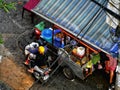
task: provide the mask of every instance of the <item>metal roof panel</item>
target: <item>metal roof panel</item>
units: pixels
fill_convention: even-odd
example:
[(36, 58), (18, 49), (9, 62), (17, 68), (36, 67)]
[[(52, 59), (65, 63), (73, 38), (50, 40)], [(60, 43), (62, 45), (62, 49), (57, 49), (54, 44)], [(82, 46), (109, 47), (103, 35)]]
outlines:
[[(61, 28), (61, 26), (65, 28), (65, 30), (66, 30), (71, 33), (77, 37), (77, 36), (81, 39), (88, 43), (89, 44), (91, 44), (100, 49), (108, 53), (109, 53), (111, 48), (114, 44), (111, 39), (110, 37), (110, 33), (109, 31), (111, 27), (106, 23), (106, 15), (107, 15), (105, 11), (99, 6), (90, 0), (41, 0), (41, 2), (32, 10), (35, 12), (40, 14), (46, 18), (51, 21), (58, 24)], [(105, 5), (103, 6), (107, 5), (107, 0), (95, 0), (101, 4)]]

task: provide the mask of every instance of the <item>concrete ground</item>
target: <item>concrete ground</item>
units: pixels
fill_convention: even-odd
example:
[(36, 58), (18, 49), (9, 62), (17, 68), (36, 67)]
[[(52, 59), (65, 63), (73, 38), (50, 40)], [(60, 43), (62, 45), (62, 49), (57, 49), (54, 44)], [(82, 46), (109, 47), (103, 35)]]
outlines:
[[(14, 90), (28, 90), (32, 85), (34, 81), (33, 77), (28, 73), (27, 73), (25, 68), (23, 64), (22, 63), (24, 59), (24, 57), (22, 53), (19, 49), (16, 44), (17, 36), (25, 31), (30, 29), (31, 31), (32, 25), (29, 18), (27, 19), (22, 20), (21, 15), (22, 11), (22, 7), (25, 2), (25, 0), (5, 0), (8, 1), (15, 1), (17, 3), (16, 6), (17, 9), (15, 11), (13, 10), (10, 11), (10, 13), (7, 13), (0, 9), (0, 35), (1, 33), (4, 41), (4, 43), (0, 45), (0, 54), (2, 57), (2, 59), (0, 61), (0, 90), (8, 90), (2, 87), (3, 83), (7, 84), (11, 88)], [(27, 22), (28, 20), (28, 24)], [(29, 14), (28, 15), (29, 17)]]

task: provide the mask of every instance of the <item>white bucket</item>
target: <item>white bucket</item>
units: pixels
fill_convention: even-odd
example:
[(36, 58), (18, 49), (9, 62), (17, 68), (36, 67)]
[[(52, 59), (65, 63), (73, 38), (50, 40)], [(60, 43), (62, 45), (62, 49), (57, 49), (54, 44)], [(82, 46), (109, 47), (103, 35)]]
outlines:
[(81, 46), (77, 48), (77, 53), (79, 56), (83, 56), (85, 53), (85, 48)]

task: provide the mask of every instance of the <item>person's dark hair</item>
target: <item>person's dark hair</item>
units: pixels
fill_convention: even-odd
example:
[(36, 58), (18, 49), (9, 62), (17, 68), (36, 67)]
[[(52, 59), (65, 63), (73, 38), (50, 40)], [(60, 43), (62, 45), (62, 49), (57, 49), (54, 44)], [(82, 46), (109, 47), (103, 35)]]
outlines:
[(109, 57), (105, 55), (107, 54), (103, 52), (100, 52), (100, 61), (103, 67), (105, 67), (105, 61), (108, 61), (109, 59)]

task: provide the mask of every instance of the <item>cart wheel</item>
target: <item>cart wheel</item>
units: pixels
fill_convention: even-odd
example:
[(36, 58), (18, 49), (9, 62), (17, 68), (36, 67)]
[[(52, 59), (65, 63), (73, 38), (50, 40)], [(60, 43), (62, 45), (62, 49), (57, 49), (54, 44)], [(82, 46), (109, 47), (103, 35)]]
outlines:
[(68, 67), (64, 67), (63, 70), (63, 72), (66, 78), (70, 80), (74, 79), (75, 77), (75, 75), (74, 75), (72, 70)]

